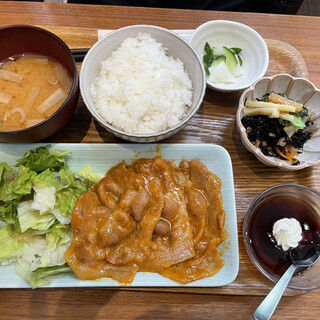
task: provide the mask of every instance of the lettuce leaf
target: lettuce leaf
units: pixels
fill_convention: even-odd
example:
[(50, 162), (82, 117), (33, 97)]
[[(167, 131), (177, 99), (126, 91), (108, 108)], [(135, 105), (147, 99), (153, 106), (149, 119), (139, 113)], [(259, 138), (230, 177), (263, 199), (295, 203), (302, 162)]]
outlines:
[(17, 220), (17, 213), (16, 209), (17, 207), (18, 201), (11, 201), (10, 203), (2, 202), (0, 200), (0, 220), (8, 224), (16, 224)]
[(79, 176), (89, 181), (90, 183), (95, 184), (99, 182), (104, 176), (103, 174), (95, 173), (93, 172), (92, 168), (88, 166), (83, 166), (85, 167), (80, 168), (77, 173), (79, 174)]
[(64, 254), (71, 243), (71, 240), (67, 242), (62, 244), (61, 244), (55, 248), (52, 248), (52, 250), (46, 250), (41, 257), (40, 262), (40, 267), (49, 267), (53, 266), (62, 265), (66, 263), (64, 256)]
[(60, 212), (63, 216), (67, 216), (72, 215), (72, 212), (77, 200), (81, 194), (82, 192), (78, 189), (70, 187), (62, 190), (57, 193), (57, 195), (60, 207)]
[(63, 169), (59, 171), (59, 176), (61, 180), (61, 185), (57, 191), (57, 195), (58, 203), (60, 207), (60, 211), (63, 216), (71, 216), (72, 212), (77, 200), (81, 194), (88, 190), (88, 185), (84, 182), (77, 178), (76, 177), (74, 172), (68, 168)]
[(7, 184), (13, 180), (16, 174), (16, 172), (10, 167), (5, 163), (3, 162), (1, 163), (0, 164), (0, 187)]
[(68, 272), (72, 271), (70, 267), (69, 267), (66, 262), (65, 264), (58, 266), (45, 267), (41, 267), (37, 269), (33, 272), (36, 277), (38, 279), (54, 275), (66, 272)]
[(32, 181), (33, 178), (35, 177), (36, 173), (23, 166), (19, 166), (19, 169), (13, 180), (9, 181), (11, 182), (1, 184), (0, 189), (0, 201), (9, 201), (22, 198), (20, 197), (31, 193)]
[(50, 213), (41, 214), (39, 211), (32, 208), (33, 200), (23, 201), (18, 204), (17, 209), (17, 213), (19, 225), (20, 229), (22, 233), (30, 229), (37, 230), (48, 230), (54, 223), (56, 219), (54, 215)]
[(56, 218), (58, 222), (62, 225), (65, 225), (70, 224), (71, 220), (71, 215), (67, 215), (67, 216), (61, 214), (60, 207), (61, 206), (56, 205), (52, 211), (52, 213)]
[(69, 243), (70, 244), (72, 240), (72, 229), (70, 225), (62, 225), (61, 223), (57, 222), (50, 228), (50, 232), (46, 234), (47, 248), (47, 250), (51, 251), (56, 249), (58, 247), (63, 244)]
[(57, 150), (48, 150), (48, 146), (42, 146), (37, 148), (26, 153), (22, 158), (17, 160), (17, 166), (22, 165), (36, 172), (41, 172), (49, 168), (55, 171), (59, 171), (60, 169), (64, 168), (66, 164), (65, 160), (65, 156), (69, 156), (71, 151)]
[[(64, 253), (71, 243), (73, 234), (70, 222), (74, 206), (80, 195), (88, 190), (90, 186), (99, 181), (104, 175), (94, 173), (90, 167), (85, 167), (79, 170), (78, 176), (67, 166), (65, 157), (70, 155), (70, 151), (56, 150), (49, 150), (49, 146), (43, 146), (26, 153), (21, 159), (17, 160), (16, 169), (10, 168), (6, 163), (0, 163), (0, 221), (0, 251), (0, 263), (16, 263), (16, 272), (34, 288), (49, 284), (47, 276), (71, 270), (65, 262)], [(16, 237), (18, 233), (22, 234), (21, 239), (29, 239), (24, 241)]]
[(50, 170), (51, 169), (46, 169), (34, 177), (32, 181), (33, 185), (37, 187), (49, 187), (58, 188), (59, 184), (60, 184), (56, 177), (56, 176), (55, 172)]
[(26, 261), (20, 260), (19, 260), (15, 267), (17, 274), (18, 274), (27, 282), (31, 285), (33, 289), (50, 284), (50, 280), (46, 278), (53, 275), (54, 275), (71, 271), (70, 267), (66, 264), (65, 264), (58, 266), (45, 267), (41, 267), (33, 271), (30, 270), (29, 265)]
[[(1, 175), (0, 186), (0, 220), (6, 223), (11, 224), (17, 224), (17, 213), (16, 209), (18, 203), (24, 196), (31, 195), (32, 189), (32, 180), (36, 173), (20, 165), (18, 172), (16, 174), (9, 166), (2, 164), (0, 166)], [(18, 225), (16, 225), (16, 229), (18, 230)]]
[(36, 276), (38, 275), (34, 273), (34, 272), (30, 270), (30, 264), (24, 260), (22, 259), (18, 259), (17, 263), (15, 265), (15, 270), (17, 274), (29, 284), (30, 284), (32, 288), (35, 288), (47, 285), (51, 284), (50, 283), (50, 281), (44, 278)]
[(33, 240), (29, 242), (24, 244), (22, 257), (20, 259), (24, 260), (30, 264), (29, 270), (33, 271), (41, 267), (49, 267), (57, 265), (62, 265), (66, 263), (64, 256), (65, 251), (69, 247), (71, 243), (71, 239), (68, 241), (50, 250), (48, 250), (47, 244), (46, 237), (42, 236), (33, 237)]
[(56, 189), (53, 187), (45, 187), (47, 186), (38, 187), (34, 186), (33, 188), (35, 192), (34, 193), (33, 201), (31, 206), (33, 210), (38, 210), (40, 214), (42, 214), (49, 211), (51, 212), (55, 206), (56, 202)]
[(21, 256), (23, 251), (23, 245), (21, 241), (14, 237), (14, 231), (12, 226), (11, 225), (7, 225), (1, 228), (0, 229), (0, 264), (3, 265), (8, 264), (14, 262), (17, 258)]

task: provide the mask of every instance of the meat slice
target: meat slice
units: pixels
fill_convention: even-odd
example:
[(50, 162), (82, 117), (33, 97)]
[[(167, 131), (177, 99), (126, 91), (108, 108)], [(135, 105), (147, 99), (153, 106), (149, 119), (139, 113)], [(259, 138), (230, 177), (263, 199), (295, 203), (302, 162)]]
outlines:
[(145, 188), (141, 186), (138, 191), (136, 196), (132, 203), (132, 213), (136, 221), (141, 221), (142, 218), (145, 210), (149, 202), (150, 198), (148, 193), (146, 189)]
[(190, 163), (191, 168), (190, 175), (190, 179), (197, 189), (202, 189), (206, 197), (209, 204), (208, 209), (208, 217), (207, 230), (209, 234), (216, 238), (217, 245), (226, 239), (228, 235), (224, 227), (225, 217), (225, 212), (223, 208), (223, 201), (221, 191), (221, 180), (215, 175), (209, 171), (205, 165), (198, 161), (192, 160)]
[(154, 230), (154, 234), (163, 237), (167, 235), (168, 235), (172, 228), (171, 229), (171, 225), (170, 221), (161, 217), (156, 226)]
[(137, 271), (157, 272), (178, 282), (185, 283), (213, 275), (224, 265), (216, 247), (228, 236), (223, 226), (225, 215), (220, 190), (221, 184), (220, 179), (210, 172), (207, 167), (198, 161), (182, 161), (178, 168), (173, 162), (156, 157), (155, 159), (140, 159), (128, 166), (123, 162), (110, 169), (106, 176), (88, 192), (79, 198), (74, 209), (71, 223), (74, 234), (73, 240), (65, 255), (67, 263), (81, 279), (98, 279), (104, 277), (110, 277), (122, 283), (131, 283)]
[(161, 214), (164, 204), (162, 189), (161, 185), (158, 179), (154, 179), (149, 182), (149, 191), (152, 196), (150, 202), (146, 211), (141, 221), (140, 227), (140, 231), (138, 237), (141, 247), (149, 245), (150, 241), (151, 241), (154, 229), (160, 219)]
[(99, 197), (102, 204), (111, 210), (115, 208), (119, 199), (118, 197), (119, 197), (121, 193), (121, 189), (120, 188), (113, 179), (113, 178), (109, 176), (105, 176), (107, 177), (102, 178), (95, 187), (95, 189)]
[(159, 234), (159, 223), (164, 223), (159, 221), (154, 230), (153, 239), (153, 244), (149, 249), (149, 257), (144, 263), (142, 270), (147, 270), (157, 272), (165, 268), (185, 260), (189, 259), (195, 255), (193, 240), (192, 231), (187, 211), (182, 187), (175, 182), (174, 173), (171, 169), (173, 164), (166, 162), (160, 158), (156, 158), (155, 161), (160, 171), (158, 173), (159, 179), (161, 179), (164, 196), (164, 207), (160, 217), (170, 225), (170, 231), (163, 236)]
[(209, 241), (205, 248), (204, 252), (198, 251), (194, 257), (181, 263), (176, 264), (169, 267), (159, 272), (163, 275), (163, 276), (184, 284), (215, 275), (223, 266), (224, 262), (218, 252), (216, 245), (213, 241)]
[(187, 208), (194, 238), (194, 242), (197, 244), (202, 236), (207, 222), (208, 202), (204, 194), (200, 190), (193, 187), (186, 187), (185, 190), (186, 199), (187, 204)]
[(217, 247), (220, 243), (226, 239), (228, 235), (224, 228), (224, 220), (225, 214), (220, 190), (221, 186), (221, 182), (219, 178), (210, 172), (205, 165), (198, 161), (192, 160), (190, 164), (189, 178), (191, 183), (184, 183), (188, 206), (189, 222), (190, 220), (193, 235), (195, 254), (192, 258), (164, 269), (160, 273), (164, 276), (182, 283), (188, 283), (200, 279), (214, 275), (221, 269), (224, 263), (218, 252)]
[(92, 190), (82, 195), (81, 195), (76, 204), (73, 213), (71, 223), (73, 230), (73, 240), (70, 246), (66, 251), (64, 256), (68, 264), (79, 278), (86, 280), (92, 280), (104, 277), (110, 277), (122, 283), (128, 283), (133, 281), (135, 275), (138, 270), (137, 266), (131, 265), (118, 266), (106, 263), (106, 259), (105, 251), (99, 246), (98, 233), (95, 232), (98, 228), (99, 223), (107, 218), (110, 214), (110, 210), (103, 206), (97, 194)]
[(118, 208), (112, 212), (104, 222), (104, 223), (100, 225), (97, 231), (98, 235), (97, 237), (100, 247), (104, 248), (118, 244), (122, 240), (132, 233), (135, 229), (135, 222), (132, 217), (129, 213)]

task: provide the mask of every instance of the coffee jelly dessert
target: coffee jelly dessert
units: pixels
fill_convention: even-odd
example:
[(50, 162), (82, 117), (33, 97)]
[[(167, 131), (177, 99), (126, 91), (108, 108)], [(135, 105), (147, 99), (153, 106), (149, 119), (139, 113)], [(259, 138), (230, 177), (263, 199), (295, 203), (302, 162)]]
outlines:
[(264, 269), (272, 275), (281, 276), (292, 263), (289, 254), (290, 249), (294, 251), (297, 258), (303, 259), (308, 251), (315, 246), (320, 247), (320, 221), (319, 216), (312, 206), (308, 203), (291, 195), (275, 195), (261, 202), (253, 211), (248, 227), (248, 237), (258, 261)]

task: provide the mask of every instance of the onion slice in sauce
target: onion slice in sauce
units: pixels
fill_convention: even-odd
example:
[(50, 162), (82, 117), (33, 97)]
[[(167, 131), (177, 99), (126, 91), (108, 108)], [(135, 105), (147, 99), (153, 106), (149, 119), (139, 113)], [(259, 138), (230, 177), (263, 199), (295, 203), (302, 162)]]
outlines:
[(23, 123), (25, 121), (26, 117), (25, 111), (21, 108), (14, 108), (10, 110), (10, 114), (19, 113), (20, 113), (21, 116), (20, 123)]
[(56, 64), (53, 69), (53, 71), (57, 78), (60, 84), (65, 88), (71, 88), (72, 84), (72, 79), (66, 75), (68, 75), (68, 74), (66, 70), (59, 64)]
[(66, 95), (64, 91), (60, 88), (53, 93), (44, 101), (38, 106), (38, 111), (41, 113), (43, 113), (50, 109), (52, 107), (61, 100), (66, 98)]
[(41, 89), (39, 87), (33, 86), (27, 96), (26, 101), (24, 105), (24, 109), (27, 114), (30, 111), (34, 104), (39, 94)]
[(48, 82), (52, 85), (54, 85), (58, 84), (59, 80), (58, 82), (58, 79), (56, 79), (53, 81), (52, 82), (50, 78), (47, 78)]
[(23, 75), (18, 74), (7, 70), (1, 69), (0, 70), (0, 79), (1, 79), (13, 82), (20, 83), (21, 83), (22, 79), (23, 79)]
[(12, 97), (12, 96), (6, 93), (2, 92), (0, 92), (0, 103), (8, 104), (10, 101)]
[(5, 111), (4, 117), (4, 121), (8, 120), (7, 119), (10, 115), (11, 114), (7, 111), (6, 113)]
[(37, 64), (44, 65), (48, 64), (48, 58), (43, 57), (39, 56), (34, 56), (30, 61), (33, 63)]

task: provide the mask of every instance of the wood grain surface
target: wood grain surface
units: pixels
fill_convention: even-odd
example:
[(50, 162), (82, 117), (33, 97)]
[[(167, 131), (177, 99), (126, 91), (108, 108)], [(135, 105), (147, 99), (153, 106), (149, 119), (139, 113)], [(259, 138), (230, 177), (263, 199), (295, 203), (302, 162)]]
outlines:
[[(240, 268), (238, 278), (231, 284), (222, 288), (192, 289), (182, 293), (175, 289), (163, 289), (152, 292), (141, 289), (75, 289), (0, 290), (0, 319), (46, 318), (51, 319), (143, 319), (227, 319), (231, 317), (235, 319), (249, 319), (263, 297), (257, 296), (266, 294), (272, 286), (271, 282), (263, 277), (251, 263), (245, 251), (242, 235), (242, 221), (248, 207), (255, 197), (266, 188), (283, 183), (296, 183), (308, 186), (320, 191), (320, 167), (315, 167), (296, 172), (287, 172), (263, 165), (243, 147), (235, 125), (235, 116), (241, 91), (230, 94), (216, 92), (208, 89), (202, 106), (199, 111), (181, 131), (163, 142), (168, 143), (213, 143), (225, 147), (231, 155), (233, 165), (238, 221), (240, 260)], [(320, 88), (320, 70), (319, 57), (315, 54), (320, 46), (320, 18), (291, 16), (205, 11), (175, 10), (42, 3), (1, 1), (0, 25), (19, 24), (27, 24), (40, 25), (59, 35), (71, 48), (90, 47), (97, 40), (96, 29), (112, 29), (133, 24), (153, 24), (172, 29), (192, 29), (209, 20), (226, 19), (244, 23), (254, 28), (267, 40), (270, 54), (270, 64), (267, 75), (286, 72), (296, 76), (308, 77)], [(72, 119), (62, 131), (46, 140), (46, 142), (96, 142), (121, 143), (125, 142), (106, 132), (91, 116), (80, 99), (78, 107)], [(315, 318), (320, 315), (319, 290), (300, 295), (297, 291), (287, 290), (273, 318), (278, 319), (288, 319)]]

